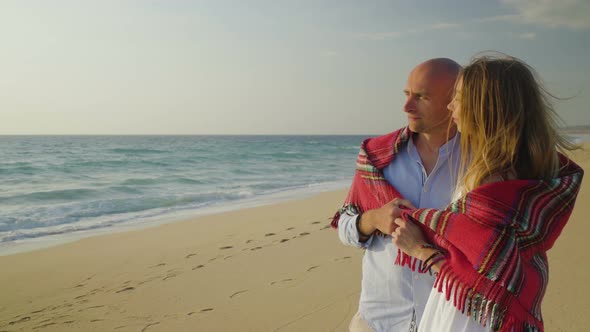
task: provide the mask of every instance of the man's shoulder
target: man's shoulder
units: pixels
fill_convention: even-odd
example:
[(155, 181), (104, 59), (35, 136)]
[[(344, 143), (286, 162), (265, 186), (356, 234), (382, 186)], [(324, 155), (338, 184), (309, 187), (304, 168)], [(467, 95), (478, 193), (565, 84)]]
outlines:
[(384, 135), (373, 137), (368, 138), (364, 140), (362, 146), (364, 150), (368, 152), (373, 151), (384, 149), (390, 149), (394, 146), (398, 146), (406, 142), (410, 134), (408, 127), (403, 127)]
[(406, 126), (388, 134), (383, 135), (366, 139), (361, 146), (361, 153), (358, 155), (367, 160), (376, 168), (381, 169), (388, 165), (395, 157), (402, 147), (408, 141), (408, 137), (412, 134)]

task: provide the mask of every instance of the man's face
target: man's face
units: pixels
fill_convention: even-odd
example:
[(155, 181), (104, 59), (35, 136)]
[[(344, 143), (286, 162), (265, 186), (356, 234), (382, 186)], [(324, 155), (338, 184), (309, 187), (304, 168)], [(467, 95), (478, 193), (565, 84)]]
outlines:
[(451, 92), (453, 88), (453, 82), (447, 78), (435, 77), (427, 66), (420, 65), (411, 72), (408, 78), (406, 87), (404, 91), (406, 97), (406, 101), (404, 105), (404, 110), (407, 114), (409, 127), (411, 131), (418, 133), (423, 133), (427, 134), (439, 129), (448, 127), (451, 118), (447, 106), (451, 99)]

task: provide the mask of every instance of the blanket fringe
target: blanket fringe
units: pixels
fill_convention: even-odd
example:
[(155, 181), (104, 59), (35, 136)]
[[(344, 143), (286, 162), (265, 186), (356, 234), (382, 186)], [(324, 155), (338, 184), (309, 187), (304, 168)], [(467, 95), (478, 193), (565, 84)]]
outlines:
[(398, 249), (398, 252), (394, 265), (402, 266), (406, 266), (412, 270), (413, 272), (424, 273), (429, 273), (429, 271), (423, 271), (423, 262), (420, 260), (416, 258), (410, 256)]
[(485, 284), (484, 276), (480, 276), (477, 284), (482, 284), (483, 288), (479, 291), (474, 288), (470, 288), (460, 281), (458, 276), (450, 269), (449, 264), (443, 263), (433, 287), (439, 292), (444, 292), (447, 301), (451, 301), (456, 308), (464, 314), (469, 316), (482, 326), (490, 326), (492, 331), (505, 332), (542, 332), (543, 330), (541, 323), (533, 319), (520, 319), (512, 315), (507, 314), (506, 298), (501, 298), (501, 291), (498, 286), (491, 284)]

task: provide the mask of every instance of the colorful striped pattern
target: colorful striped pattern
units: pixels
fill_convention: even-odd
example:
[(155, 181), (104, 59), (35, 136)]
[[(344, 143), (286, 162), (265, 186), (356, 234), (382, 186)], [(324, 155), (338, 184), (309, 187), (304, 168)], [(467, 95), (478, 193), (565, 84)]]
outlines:
[(543, 331), (541, 304), (548, 282), (548, 268), (546, 253), (553, 245), (563, 229), (573, 209), (583, 176), (583, 169), (564, 156), (560, 156), (562, 167), (560, 174), (553, 180), (513, 180), (488, 184), (477, 188), (458, 201), (451, 203), (445, 210), (419, 209), (402, 213), (405, 220), (411, 220), (421, 225), (429, 240), (447, 251), (448, 257), (441, 269), (435, 285), (440, 292), (444, 286), (447, 294), (451, 294), (453, 289), (458, 290), (453, 302), (456, 307), (483, 325), (490, 324), (493, 331)]
[[(401, 194), (392, 186), (387, 182), (383, 175), (382, 170), (395, 158), (401, 147), (407, 143), (412, 133), (409, 128), (405, 127), (389, 134), (378, 137), (366, 139), (362, 144), (356, 162), (356, 170), (351, 187), (343, 205), (336, 213), (332, 220), (331, 225), (333, 228), (337, 228), (340, 215), (344, 213), (354, 214), (371, 209), (378, 208), (396, 198), (402, 198)], [(378, 230), (376, 234), (383, 236)]]

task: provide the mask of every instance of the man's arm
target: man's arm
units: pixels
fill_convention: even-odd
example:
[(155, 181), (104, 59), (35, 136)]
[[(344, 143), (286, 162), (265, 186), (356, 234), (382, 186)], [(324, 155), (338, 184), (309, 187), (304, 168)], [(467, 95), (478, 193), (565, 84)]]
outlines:
[(343, 244), (361, 248), (365, 248), (369, 246), (371, 242), (371, 236), (361, 236), (358, 231), (357, 226), (357, 220), (360, 215), (351, 215), (344, 213), (340, 215), (338, 223), (338, 230), (339, 238)]
[(397, 227), (394, 220), (401, 215), (402, 208), (414, 208), (411, 202), (401, 199), (395, 199), (378, 209), (368, 210), (363, 213), (355, 215), (341, 214), (338, 225), (340, 240), (345, 244), (360, 247), (367, 247), (370, 243), (371, 236), (377, 229), (384, 234), (390, 235)]

